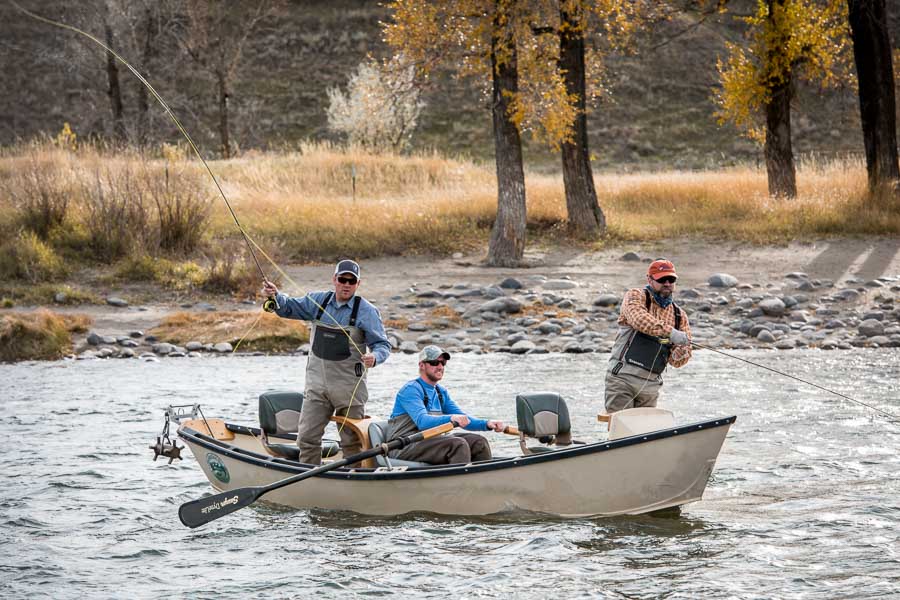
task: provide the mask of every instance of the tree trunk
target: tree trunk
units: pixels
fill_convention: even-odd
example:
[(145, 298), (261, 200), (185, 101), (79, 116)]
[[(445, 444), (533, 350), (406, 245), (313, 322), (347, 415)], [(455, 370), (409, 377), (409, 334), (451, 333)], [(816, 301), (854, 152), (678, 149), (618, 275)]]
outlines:
[(593, 177), (588, 146), (586, 108), (585, 51), (580, 0), (570, 5), (570, 10), (565, 2), (560, 2), (560, 55), (558, 66), (563, 76), (567, 93), (576, 97), (576, 116), (573, 125), (573, 139), (562, 144), (561, 152), (569, 229), (585, 237), (596, 237), (606, 231), (606, 219), (598, 202)]
[[(108, 94), (110, 101), (113, 123), (113, 134), (116, 139), (120, 141), (125, 140), (125, 133), (123, 117), (123, 106), (118, 68), (115, 57), (112, 53), (107, 52), (107, 62), (106, 67), (108, 82)], [(111, 25), (106, 21), (104, 25), (106, 44), (109, 48), (113, 48), (113, 33)]]
[[(773, 197), (796, 198), (796, 174), (792, 150), (791, 137), (790, 104), (792, 97), (792, 76), (789, 69), (784, 77), (771, 82), (771, 99), (766, 106), (765, 158), (767, 170), (769, 195)], [(768, 59), (771, 65), (776, 59), (772, 55), (780, 53), (782, 47), (789, 41), (777, 39), (771, 42)], [(784, 6), (785, 0), (768, 0), (768, 19), (774, 20), (774, 5)], [(773, 29), (778, 30), (777, 24)]]
[(227, 79), (225, 75), (222, 71), (217, 71), (216, 75), (219, 100), (219, 128), (222, 156), (225, 160), (231, 158), (230, 149), (229, 129), (228, 116), (228, 99), (229, 97), (227, 85)]
[(883, 186), (895, 187), (900, 180), (896, 128), (896, 105), (891, 47), (884, 0), (849, 0), (849, 20), (858, 80), (858, 92), (867, 166), (869, 189), (873, 192)]
[(491, 59), (493, 86), (492, 93), (492, 113), (496, 168), (498, 185), (498, 209), (489, 244), (487, 264), (493, 266), (517, 266), (524, 255), (526, 224), (526, 198), (520, 134), (516, 124), (511, 121), (510, 104), (518, 90), (517, 55), (515, 42), (510, 25), (510, 8), (516, 0), (496, 0), (492, 29), (491, 48)]
[[(141, 70), (145, 73), (149, 70), (152, 61), (156, 54), (156, 40), (158, 29), (158, 23), (149, 6), (145, 11), (145, 34), (142, 66)], [(138, 110), (138, 129), (137, 136), (139, 145), (146, 144), (148, 140), (150, 123), (148, 89), (142, 84), (138, 89), (138, 96), (137, 100)]]
[(767, 170), (769, 195), (775, 197), (796, 198), (796, 175), (794, 161), (792, 153), (790, 109), (791, 89), (790, 80), (776, 86), (772, 90), (772, 99), (766, 107), (766, 122), (765, 156)]

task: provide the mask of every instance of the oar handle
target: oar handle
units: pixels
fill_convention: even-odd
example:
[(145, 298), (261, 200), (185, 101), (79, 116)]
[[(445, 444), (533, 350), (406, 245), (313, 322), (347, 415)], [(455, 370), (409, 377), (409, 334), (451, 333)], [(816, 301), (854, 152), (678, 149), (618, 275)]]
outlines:
[(519, 436), (520, 432), (517, 427), (511, 425), (507, 425), (500, 433), (506, 434), (508, 435)]
[(422, 440), (433, 438), (453, 430), (453, 429), (459, 425), (455, 422), (451, 421), (449, 422), (421, 432)]

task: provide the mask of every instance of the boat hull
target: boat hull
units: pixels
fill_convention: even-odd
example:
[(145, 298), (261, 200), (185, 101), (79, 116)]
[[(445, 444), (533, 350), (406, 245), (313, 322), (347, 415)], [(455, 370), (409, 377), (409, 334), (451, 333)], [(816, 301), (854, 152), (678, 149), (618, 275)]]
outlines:
[[(290, 507), (345, 510), (372, 515), (395, 515), (420, 511), (450, 515), (485, 515), (513, 511), (529, 511), (569, 517), (639, 514), (677, 506), (700, 500), (734, 416), (606, 442), (572, 446), (563, 450), (469, 464), (408, 469), (340, 469), (267, 493), (264, 501)], [(184, 427), (178, 430), (216, 491), (252, 486), (265, 486), (311, 467), (268, 456), (252, 448), (253, 435), (236, 434), (234, 440), (224, 442)]]

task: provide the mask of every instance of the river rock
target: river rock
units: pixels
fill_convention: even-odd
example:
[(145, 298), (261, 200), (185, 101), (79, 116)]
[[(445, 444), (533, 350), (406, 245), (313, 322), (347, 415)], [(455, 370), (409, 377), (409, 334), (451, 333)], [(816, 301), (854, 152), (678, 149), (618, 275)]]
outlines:
[(203, 343), (196, 341), (190, 341), (185, 345), (186, 351), (200, 351), (203, 347)]
[(514, 354), (524, 354), (529, 352), (537, 347), (535, 343), (528, 340), (525, 339), (518, 341), (510, 347), (510, 352)]
[(127, 307), (129, 306), (128, 302), (121, 298), (112, 296), (106, 298), (106, 304), (117, 307)]
[(220, 353), (228, 353), (233, 351), (233, 348), (231, 344), (227, 342), (216, 343), (213, 347), (213, 351)]
[(858, 328), (859, 334), (866, 337), (881, 336), (884, 332), (884, 327), (881, 321), (874, 319), (866, 319), (859, 324)]
[(776, 338), (770, 330), (766, 329), (762, 329), (756, 334), (756, 339), (761, 342), (770, 343), (776, 341)]
[(848, 302), (858, 300), (861, 294), (856, 290), (851, 288), (847, 288), (840, 291), (834, 294), (833, 296), (835, 299)]
[(416, 343), (412, 341), (405, 341), (400, 344), (399, 350), (404, 353), (408, 354), (412, 354), (417, 353), (419, 349)]
[(542, 285), (545, 290), (562, 290), (573, 289), (579, 287), (578, 283), (574, 281), (562, 279), (552, 279), (544, 282)]
[(476, 309), (477, 311), (482, 313), (482, 317), (484, 317), (484, 313), (491, 312), (499, 314), (504, 313), (516, 313), (521, 311), (523, 306), (521, 302), (514, 298), (510, 297), (502, 297), (486, 302)]
[(517, 290), (522, 288), (523, 284), (518, 280), (514, 278), (510, 277), (503, 280), (499, 285), (500, 288)]
[(86, 340), (88, 344), (93, 345), (91, 346), (96, 346), (100, 345), (101, 341), (101, 336), (94, 332), (90, 332), (88, 335)]
[(783, 315), (785, 312), (786, 307), (784, 302), (778, 298), (767, 298), (759, 303), (759, 307), (766, 315), (779, 317)]
[(611, 294), (602, 294), (593, 301), (593, 306), (609, 307), (613, 307), (619, 304), (620, 298), (619, 296)]
[(621, 256), (621, 260), (631, 262), (637, 262), (641, 261), (640, 255), (634, 252), (630, 251)]
[(712, 287), (730, 288), (736, 286), (738, 282), (737, 278), (727, 273), (717, 273), (712, 275), (708, 278), (707, 283)]
[(173, 351), (175, 347), (171, 344), (162, 342), (160, 343), (154, 344), (151, 348), (154, 353), (158, 355), (166, 355)]

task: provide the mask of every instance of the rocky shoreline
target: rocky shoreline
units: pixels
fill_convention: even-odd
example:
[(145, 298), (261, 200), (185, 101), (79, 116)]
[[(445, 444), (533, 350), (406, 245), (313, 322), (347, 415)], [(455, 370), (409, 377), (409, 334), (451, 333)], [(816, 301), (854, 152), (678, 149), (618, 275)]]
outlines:
[[(437, 285), (417, 284), (383, 302), (378, 302), (394, 351), (411, 354), (428, 344), (439, 344), (451, 352), (478, 353), (503, 352), (521, 355), (552, 353), (608, 353), (611, 349), (617, 329), (618, 305), (626, 288), (617, 293), (585, 293), (587, 284), (569, 276), (553, 278), (538, 274), (506, 278), (485, 286), (462, 282)], [(779, 282), (745, 282), (724, 272), (710, 274), (704, 285), (676, 290), (675, 300), (688, 314), (695, 343), (719, 349), (768, 348), (782, 350), (812, 347), (828, 350), (862, 347), (900, 347), (900, 274), (865, 281), (851, 276), (836, 283), (797, 271), (786, 273)], [(136, 358), (145, 360), (225, 354), (234, 350), (229, 342), (212, 343), (190, 342), (180, 347), (135, 330), (117, 334), (90, 333), (69, 359)], [(650, 261), (630, 252), (620, 258), (625, 261)], [(294, 350), (295, 355), (309, 353), (308, 343)], [(208, 303), (193, 310), (216, 310)]]

